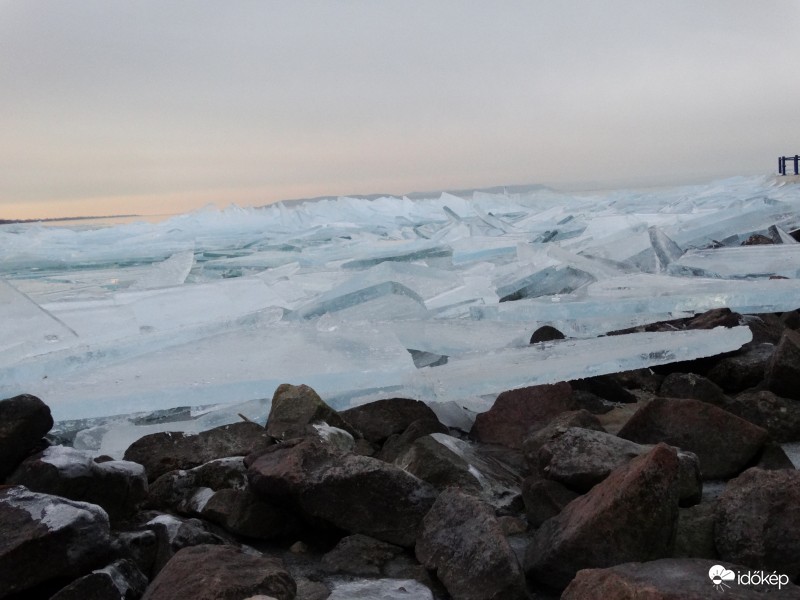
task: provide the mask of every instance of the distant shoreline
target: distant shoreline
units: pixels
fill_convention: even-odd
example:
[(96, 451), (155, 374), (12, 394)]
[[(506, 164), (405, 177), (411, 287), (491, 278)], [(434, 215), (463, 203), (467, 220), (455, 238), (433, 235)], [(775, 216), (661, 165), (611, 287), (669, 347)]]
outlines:
[(140, 217), (143, 215), (133, 214), (123, 214), (121, 215), (86, 216), (64, 217), (41, 218), (25, 219), (0, 219), (0, 225), (11, 224), (29, 223), (48, 222), (74, 220), (91, 220), (108, 219), (131, 218)]

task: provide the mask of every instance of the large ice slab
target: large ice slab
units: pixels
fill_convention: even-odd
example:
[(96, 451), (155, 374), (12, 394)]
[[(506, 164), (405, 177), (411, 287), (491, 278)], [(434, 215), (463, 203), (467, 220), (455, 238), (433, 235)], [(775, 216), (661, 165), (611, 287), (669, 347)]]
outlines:
[(583, 340), (564, 340), (556, 342), (534, 344), (526, 348), (514, 348), (456, 358), (441, 366), (417, 371), (410, 376), (407, 386), (416, 398), (431, 402), (445, 402), (500, 392), (505, 390), (588, 377), (715, 355), (738, 349), (753, 338), (748, 327), (740, 326), (728, 329), (719, 327), (711, 330), (647, 333), (640, 333)]

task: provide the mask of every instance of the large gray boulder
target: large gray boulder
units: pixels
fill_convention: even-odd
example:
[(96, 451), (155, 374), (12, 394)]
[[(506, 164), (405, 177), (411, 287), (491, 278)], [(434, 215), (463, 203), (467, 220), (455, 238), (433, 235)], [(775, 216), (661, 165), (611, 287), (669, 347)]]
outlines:
[(423, 527), (415, 549), (418, 560), (429, 569), (434, 570), (452, 597), (464, 600), (521, 600), (527, 598), (524, 578), (516, 557), (501, 529), (490, 506), (478, 499), (451, 487), (441, 494), (425, 518)]
[(768, 388), (780, 396), (800, 400), (800, 332), (786, 329), (766, 367), (765, 378)]

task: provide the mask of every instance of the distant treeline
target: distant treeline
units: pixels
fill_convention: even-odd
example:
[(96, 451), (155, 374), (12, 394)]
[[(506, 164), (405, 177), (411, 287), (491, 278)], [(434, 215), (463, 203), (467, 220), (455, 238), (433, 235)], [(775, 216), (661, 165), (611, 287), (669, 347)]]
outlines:
[(136, 217), (141, 216), (134, 214), (124, 214), (120, 215), (94, 216), (59, 217), (55, 218), (20, 219), (0, 219), (0, 225), (8, 224), (23, 223), (51, 222), (56, 221), (79, 220), (111, 219)]

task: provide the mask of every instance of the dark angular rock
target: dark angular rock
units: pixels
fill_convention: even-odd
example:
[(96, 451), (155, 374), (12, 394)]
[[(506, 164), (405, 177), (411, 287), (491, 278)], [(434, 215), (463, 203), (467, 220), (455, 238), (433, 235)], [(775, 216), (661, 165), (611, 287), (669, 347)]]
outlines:
[(99, 506), (34, 492), (19, 487), (0, 487), (0, 597), (24, 592), (46, 582), (59, 579), (73, 579), (101, 566), (105, 562), (111, 548), (108, 516)]
[(644, 444), (666, 443), (696, 454), (700, 461), (700, 471), (704, 479), (722, 479), (734, 476), (743, 470), (758, 454), (768, 439), (768, 433), (763, 429), (713, 405), (692, 399), (675, 399), (657, 398), (638, 410), (619, 432), (620, 437)]
[(133, 561), (123, 559), (115, 562), (102, 569), (97, 570), (76, 580), (52, 596), (50, 600), (138, 600), (146, 590), (149, 581)]
[(384, 565), (405, 551), (402, 547), (387, 543), (364, 535), (357, 534), (342, 538), (336, 546), (322, 557), (321, 566), (328, 572), (372, 577), (386, 575), (383, 571)]
[(612, 375), (604, 375), (575, 380), (570, 383), (574, 390), (580, 390), (589, 392), (610, 402), (617, 403), (633, 403), (637, 402), (637, 398), (633, 394), (620, 384), (618, 380)]
[(171, 471), (162, 475), (151, 484), (146, 506), (155, 509), (167, 509), (185, 513), (189, 508), (188, 502), (199, 488), (205, 488), (215, 491), (228, 488), (240, 490), (247, 489), (249, 485), (243, 457), (230, 457), (213, 460), (189, 470), (179, 470)]
[(786, 325), (777, 314), (766, 313), (768, 314), (750, 315), (743, 315), (743, 322), (750, 328), (753, 338), (744, 348), (755, 346), (766, 343), (774, 345), (778, 343), (786, 327)]
[(165, 432), (146, 435), (135, 442), (125, 451), (124, 459), (144, 465), (150, 482), (167, 472), (179, 469), (189, 469), (217, 459), (235, 456), (244, 456), (267, 448), (275, 442), (261, 426), (250, 422), (242, 422), (211, 429), (191, 436), (180, 432)]
[(755, 466), (762, 469), (767, 470), (796, 469), (795, 466), (780, 444), (770, 440), (764, 447), (758, 461)]
[(604, 431), (603, 427), (597, 417), (584, 409), (576, 411), (568, 411), (559, 415), (542, 428), (530, 431), (523, 441), (522, 447), (523, 453), (531, 471), (538, 472), (539, 466), (539, 451), (553, 436), (558, 431), (572, 427), (578, 427), (595, 431)]
[(112, 555), (132, 561), (137, 567), (149, 580), (154, 574), (153, 568), (158, 550), (158, 537), (154, 531), (146, 529), (138, 531), (128, 531), (112, 533)]
[(364, 438), (373, 443), (382, 443), (392, 435), (403, 433), (414, 421), (421, 421), (429, 423), (433, 426), (442, 426), (433, 411), (423, 402), (417, 400), (400, 398), (391, 398), (372, 402), (351, 408), (341, 412), (342, 418), (362, 434)]
[(580, 569), (601, 568), (636, 560), (645, 561), (669, 556), (672, 550), (678, 513), (678, 479), (679, 463), (676, 450), (660, 443), (649, 452), (634, 459), (614, 472), (585, 495), (568, 504), (557, 516), (545, 522), (534, 535), (526, 553), (525, 566), (526, 573), (543, 584), (556, 589), (564, 589)]
[(728, 394), (737, 393), (759, 385), (764, 379), (767, 367), (777, 347), (771, 344), (758, 344), (717, 360), (707, 373), (708, 378), (715, 382)]
[(718, 385), (706, 377), (693, 373), (683, 373), (675, 372), (666, 376), (661, 385), (659, 393), (662, 397), (674, 398), (691, 398), (712, 404), (716, 406), (724, 407), (730, 400)]
[(246, 490), (222, 489), (209, 495), (198, 511), (203, 518), (219, 525), (232, 534), (245, 537), (269, 540), (281, 538), (298, 533), (302, 527), (299, 520), (291, 513), (283, 508), (268, 503)]
[(494, 515), (494, 511), (486, 503), (455, 489), (449, 489), (441, 494), (425, 518), (423, 528), (416, 546), (416, 554), (419, 561), (429, 569), (434, 570), (452, 597), (466, 600), (514, 600), (527, 598), (525, 582), (517, 560)]
[(722, 559), (771, 572), (785, 573), (794, 581), (800, 573), (800, 472), (793, 470), (780, 470), (768, 471), (752, 467), (737, 478), (730, 481), (719, 498), (715, 529), (716, 546)]
[[(785, 585), (780, 590), (774, 585), (739, 585), (734, 582), (727, 582), (716, 589), (709, 575), (718, 564), (713, 560), (694, 558), (665, 558), (648, 562), (633, 562), (602, 569), (588, 569), (580, 571), (561, 596), (561, 600), (593, 600), (597, 599), (630, 600), (707, 600), (711, 598), (734, 598), (738, 600), (789, 599), (800, 600), (800, 588), (791, 584)], [(724, 567), (735, 573), (748, 571), (746, 567), (727, 563)]]
[(377, 459), (348, 453), (336, 454), (316, 441), (304, 440), (295, 443), (285, 443), (258, 456), (249, 463), (248, 474), (252, 491), (268, 501), (291, 502), (306, 514), (353, 533), (360, 533), (403, 546), (413, 546), (422, 519), (432, 504), (437, 492), (429, 484), (398, 468)]
[(791, 442), (800, 441), (800, 402), (778, 396), (770, 390), (743, 392), (734, 397), (724, 408), (734, 414), (765, 429), (776, 442)]
[(498, 444), (517, 449), (521, 448), (523, 440), (531, 428), (540, 428), (560, 414), (572, 408), (572, 389), (568, 383), (560, 383), (530, 387), (502, 392), (498, 397), (490, 410), (477, 415), (471, 434), (476, 439), (481, 442)]
[(53, 425), (53, 421), (49, 407), (37, 397), (26, 394), (11, 398), (0, 400), (0, 483), (4, 480), (18, 465), (38, 447), (43, 437), (49, 432)]
[(548, 325), (546, 325), (538, 328), (532, 335), (529, 343), (532, 344), (542, 342), (552, 341), (565, 339), (565, 335), (556, 328)]
[(776, 244), (774, 240), (766, 235), (754, 233), (741, 243), (741, 246), (764, 245), (769, 245)]
[(560, 513), (566, 505), (580, 495), (555, 480), (543, 479), (535, 475), (524, 479), (522, 487), (522, 494), (528, 522), (535, 528), (540, 527), (544, 522)]
[(675, 544), (673, 555), (674, 557), (715, 559), (719, 560), (716, 550), (714, 539), (714, 525), (716, 510), (716, 501), (703, 502), (690, 507), (680, 509), (677, 526)]
[(800, 328), (800, 310), (794, 310), (792, 311), (785, 312), (780, 315), (781, 322), (787, 327), (791, 329), (796, 329)]
[(708, 329), (712, 329), (720, 326), (729, 328), (738, 326), (742, 320), (742, 315), (732, 311), (728, 308), (711, 309), (705, 312), (690, 318), (685, 321), (683, 329), (692, 329), (697, 330)]
[(61, 446), (51, 446), (40, 453), (28, 458), (7, 478), (7, 482), (14, 485), (23, 485), (32, 491), (55, 495), (99, 505), (107, 512), (113, 522), (134, 513), (146, 498), (148, 489), (144, 468), (139, 464), (128, 461), (108, 461), (100, 463), (95, 462), (90, 454), (73, 448)]
[(423, 436), (435, 433), (449, 434), (449, 429), (438, 421), (433, 421), (426, 419), (420, 419), (413, 422), (400, 434), (393, 434), (387, 438), (376, 457), (387, 462), (394, 462), (398, 457), (402, 453), (410, 447), (412, 443)]
[(260, 594), (280, 600), (294, 600), (296, 592), (296, 584), (279, 559), (255, 554), (247, 554), (231, 546), (199, 545), (182, 549), (176, 553), (148, 588), (142, 600), (214, 600), (246, 598)]
[(311, 387), (304, 385), (281, 384), (274, 393), (270, 411), (266, 425), (266, 432), (275, 439), (288, 439), (296, 437), (303, 437), (306, 433), (306, 426), (319, 422), (323, 422), (329, 425), (346, 431), (352, 435), (357, 435), (356, 431), (344, 420), (340, 414), (324, 402)]
[(766, 368), (765, 378), (767, 387), (778, 395), (800, 401), (800, 332), (786, 329)]
[(160, 572), (176, 553), (184, 548), (205, 544), (213, 544), (224, 545), (229, 541), (209, 530), (209, 526), (199, 519), (183, 519), (167, 514), (156, 517), (147, 522), (145, 527), (156, 534), (156, 549), (152, 572), (153, 576)]

